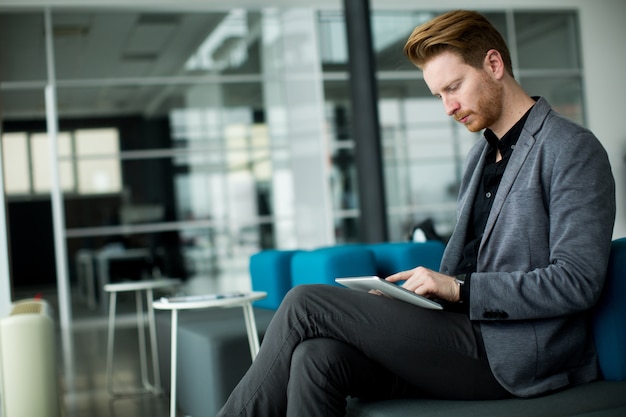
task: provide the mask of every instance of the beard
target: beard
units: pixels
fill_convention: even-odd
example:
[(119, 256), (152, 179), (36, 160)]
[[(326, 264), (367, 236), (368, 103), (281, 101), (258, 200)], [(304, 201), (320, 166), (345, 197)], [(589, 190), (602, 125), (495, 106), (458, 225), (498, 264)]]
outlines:
[(491, 126), (500, 118), (502, 113), (503, 92), (503, 86), (485, 75), (483, 78), (484, 84), (480, 89), (480, 95), (477, 102), (475, 110), (471, 110), (469, 113), (465, 113), (456, 119), (459, 120), (470, 115), (470, 120), (464, 126), (471, 132), (477, 132)]

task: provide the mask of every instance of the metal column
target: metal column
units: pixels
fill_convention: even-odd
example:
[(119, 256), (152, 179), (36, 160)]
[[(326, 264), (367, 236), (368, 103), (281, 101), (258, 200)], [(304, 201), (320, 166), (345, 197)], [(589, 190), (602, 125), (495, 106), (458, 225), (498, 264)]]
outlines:
[(349, 66), (353, 133), (358, 181), (360, 216), (360, 240), (370, 243), (388, 240), (388, 233), (385, 192), (382, 162), (380, 130), (378, 114), (378, 98), (372, 37), (371, 33), (369, 0), (344, 0), (344, 6), (349, 54)]

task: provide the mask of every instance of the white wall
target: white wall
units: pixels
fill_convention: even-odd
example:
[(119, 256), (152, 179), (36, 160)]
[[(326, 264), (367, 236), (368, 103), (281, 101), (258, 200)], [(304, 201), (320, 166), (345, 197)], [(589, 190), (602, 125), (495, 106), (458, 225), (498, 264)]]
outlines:
[(603, 0), (588, 2), (580, 0), (580, 8), (581, 36), (585, 74), (585, 91), (588, 120), (588, 126), (600, 139), (609, 153), (616, 182), (617, 213), (614, 233), (614, 237), (626, 237), (626, 167), (625, 163), (626, 149), (626, 119), (624, 113), (624, 98), (626, 98), (626, 82), (624, 82), (624, 74), (626, 70), (626, 49), (623, 44), (626, 34), (626, 26), (624, 22), (626, 15), (626, 2), (622, 0)]

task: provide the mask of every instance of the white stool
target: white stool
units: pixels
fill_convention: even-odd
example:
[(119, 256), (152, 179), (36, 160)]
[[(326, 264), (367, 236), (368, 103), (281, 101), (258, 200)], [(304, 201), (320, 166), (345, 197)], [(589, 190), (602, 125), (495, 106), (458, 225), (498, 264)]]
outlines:
[[(136, 393), (151, 392), (157, 394), (161, 392), (160, 369), (159, 370), (154, 311), (152, 306), (154, 289), (173, 287), (181, 284), (179, 279), (156, 279), (118, 283), (104, 284), (104, 292), (110, 292), (107, 355), (107, 368), (106, 373), (107, 387), (111, 395), (138, 394)], [(121, 391), (114, 391), (112, 379), (113, 368), (115, 321), (117, 292), (135, 292), (136, 304), (137, 324), (139, 336), (139, 351), (141, 376), (143, 387), (135, 390)], [(146, 295), (153, 371), (154, 385), (148, 381), (144, 314), (142, 296), (143, 291)]]
[(250, 293), (233, 296), (224, 296), (217, 294), (212, 294), (192, 296), (175, 297), (168, 299), (155, 300), (153, 303), (154, 308), (161, 310), (171, 310), (171, 370), (170, 417), (176, 417), (177, 349), (178, 310), (242, 307), (244, 317), (252, 360), (254, 360), (260, 347), (255, 318), (252, 306), (253, 301), (265, 298), (268, 294), (265, 292), (252, 292)]

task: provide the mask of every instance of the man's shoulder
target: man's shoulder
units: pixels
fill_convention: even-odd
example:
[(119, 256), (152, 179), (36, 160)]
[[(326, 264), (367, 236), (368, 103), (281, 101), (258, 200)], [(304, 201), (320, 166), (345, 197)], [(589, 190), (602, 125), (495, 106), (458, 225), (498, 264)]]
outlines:
[(545, 98), (538, 97), (536, 103), (531, 111), (523, 129), (532, 135), (537, 136), (545, 135), (561, 137), (569, 137), (580, 134), (588, 134), (594, 136), (588, 129), (554, 110)]

